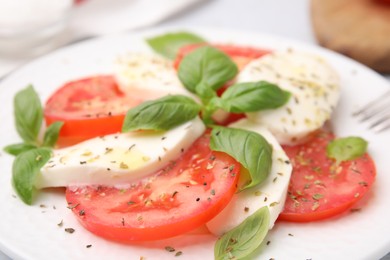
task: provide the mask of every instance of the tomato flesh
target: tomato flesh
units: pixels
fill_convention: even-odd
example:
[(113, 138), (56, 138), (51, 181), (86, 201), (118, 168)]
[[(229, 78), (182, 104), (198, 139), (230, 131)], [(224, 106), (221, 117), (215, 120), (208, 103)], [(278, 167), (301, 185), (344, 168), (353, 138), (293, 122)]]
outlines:
[(44, 113), (46, 124), (49, 125), (56, 121), (63, 121), (64, 124), (60, 132), (58, 144), (62, 145), (69, 145), (84, 140), (98, 136), (119, 132), (121, 129), (125, 114), (128, 109), (141, 103), (142, 99), (135, 97), (130, 97), (121, 92), (112, 76), (96, 76), (74, 81), (67, 83), (53, 94), (46, 103)]
[(343, 162), (337, 166), (334, 160), (330, 159), (326, 156), (326, 147), (329, 142), (334, 139), (334, 134), (325, 131), (321, 131), (308, 142), (304, 144), (295, 146), (285, 146), (284, 148), (293, 165), (293, 172), (291, 178), (284, 210), (279, 216), (279, 220), (283, 220), (297, 222), (315, 221), (334, 216), (347, 210), (365, 195), (374, 182), (376, 173), (375, 166), (373, 161), (368, 154), (354, 160)]
[(162, 239), (178, 235), (194, 229), (204, 224), (218, 214), (231, 199), (236, 190), (237, 183), (240, 166), (234, 159), (224, 153), (214, 152), (209, 149), (209, 134), (205, 134), (196, 141), (190, 149), (186, 152), (175, 162), (165, 167), (149, 177), (130, 184), (126, 188), (102, 187), (90, 187), (68, 188), (66, 192), (66, 198), (70, 206), (75, 205), (72, 210), (85, 228), (94, 233), (105, 238), (120, 241), (141, 241)]

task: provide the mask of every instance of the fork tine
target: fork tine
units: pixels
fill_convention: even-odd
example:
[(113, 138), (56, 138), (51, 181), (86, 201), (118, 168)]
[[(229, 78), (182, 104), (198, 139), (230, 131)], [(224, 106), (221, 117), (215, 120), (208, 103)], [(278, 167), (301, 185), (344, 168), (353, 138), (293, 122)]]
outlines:
[(351, 115), (356, 116), (359, 122), (365, 122), (369, 123), (368, 128), (372, 130), (377, 133), (390, 129), (390, 90), (382, 95), (376, 99), (370, 102), (366, 105)]
[[(389, 98), (390, 96), (390, 90), (385, 93), (385, 94), (370, 102), (366, 105), (357, 111), (353, 113), (353, 116), (358, 116), (363, 115), (364, 117), (370, 117), (377, 113), (379, 111), (383, 110), (383, 109), (388, 107), (389, 102), (387, 102), (387, 98)], [(365, 119), (362, 121), (367, 120)]]
[(370, 124), (369, 128), (372, 129), (373, 129), (380, 126), (381, 125), (382, 125), (387, 122), (390, 118), (390, 116), (387, 114), (386, 113), (384, 117), (378, 117), (380, 118), (374, 121), (374, 122)]
[(374, 132), (379, 133), (384, 131), (390, 129), (390, 123), (385, 124), (387, 125), (383, 124), (380, 124), (375, 126), (371, 126), (368, 128), (374, 131)]
[[(368, 111), (364, 111), (359, 115), (361, 116), (360, 121), (360, 122), (364, 122), (374, 117), (378, 117), (385, 113), (388, 106), (386, 103), (382, 102), (384, 104), (377, 104), (376, 107), (370, 107), (366, 110)], [(381, 100), (379, 101), (384, 101), (380, 98)]]

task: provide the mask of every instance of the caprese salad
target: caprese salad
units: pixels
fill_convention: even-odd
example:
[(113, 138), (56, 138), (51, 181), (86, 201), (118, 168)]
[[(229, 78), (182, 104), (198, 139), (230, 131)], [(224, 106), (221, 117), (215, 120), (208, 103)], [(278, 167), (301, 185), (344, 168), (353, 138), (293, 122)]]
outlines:
[(34, 204), (34, 192), (49, 187), (65, 187), (68, 206), (86, 229), (101, 237), (122, 242), (157, 240), (177, 236), (205, 225), (218, 239), (215, 245), (214, 255), (216, 259), (239, 259), (247, 257), (260, 245), (277, 220), (304, 222), (320, 220), (344, 212), (365, 195), (375, 180), (375, 164), (366, 152), (367, 142), (359, 137), (336, 138), (325, 126), (337, 104), (341, 88), (337, 73), (324, 59), (315, 55), (291, 50), (271, 50), (229, 45), (214, 45), (196, 35), (184, 31), (157, 36), (146, 40), (155, 53), (127, 53), (117, 58), (114, 75), (98, 75), (83, 79), (74, 79), (55, 91), (43, 107), (32, 85), (18, 92), (14, 99), (14, 108), (16, 128), (23, 142), (5, 147), (5, 151), (16, 156), (13, 166), (12, 182), (19, 197), (27, 204)]

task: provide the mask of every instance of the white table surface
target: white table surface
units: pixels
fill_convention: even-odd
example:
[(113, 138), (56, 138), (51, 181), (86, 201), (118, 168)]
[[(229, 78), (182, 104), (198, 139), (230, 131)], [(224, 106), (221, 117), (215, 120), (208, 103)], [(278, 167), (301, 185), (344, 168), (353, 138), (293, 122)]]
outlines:
[[(159, 26), (191, 26), (214, 27), (219, 27), (265, 33), (282, 36), (312, 44), (317, 44), (311, 26), (309, 10), (309, 0), (213, 0), (202, 1), (197, 5), (193, 6), (191, 9), (174, 16), (159, 24)], [(0, 260), (9, 260), (7, 256), (0, 252)], [(390, 260), (390, 254), (382, 259), (383, 260)], [(390, 75), (385, 75), (390, 80)]]

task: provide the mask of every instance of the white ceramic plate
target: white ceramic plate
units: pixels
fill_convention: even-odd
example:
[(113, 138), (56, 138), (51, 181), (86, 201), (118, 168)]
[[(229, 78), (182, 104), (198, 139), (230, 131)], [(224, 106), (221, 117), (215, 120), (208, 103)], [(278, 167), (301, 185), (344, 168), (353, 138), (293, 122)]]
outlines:
[[(266, 239), (272, 242), (257, 252), (256, 258), (267, 259), (378, 259), (390, 251), (390, 179), (388, 168), (388, 148), (390, 144), (390, 133), (374, 134), (366, 130), (367, 125), (361, 125), (351, 115), (355, 109), (385, 92), (389, 87), (387, 81), (374, 72), (359, 64), (334, 53), (315, 47), (279, 38), (258, 34), (220, 30), (198, 29), (186, 29), (200, 35), (212, 42), (241, 44), (273, 49), (293, 48), (316, 53), (326, 58), (337, 70), (341, 76), (342, 90), (342, 98), (332, 121), (336, 133), (340, 136), (359, 135), (370, 141), (369, 151), (377, 163), (377, 180), (368, 198), (358, 206), (362, 208), (361, 212), (347, 214), (321, 222), (301, 224), (287, 223), (277, 223)], [(164, 241), (126, 245), (105, 240), (90, 233), (80, 226), (67, 208), (63, 190), (51, 190), (42, 192), (33, 206), (26, 206), (16, 197), (10, 183), (13, 158), (2, 152), (0, 158), (0, 249), (13, 258), (24, 259), (138, 259), (142, 256), (148, 259), (213, 259), (213, 245), (216, 239), (210, 235), (199, 232)], [(112, 72), (112, 63), (118, 55), (130, 50), (149, 50), (143, 39), (149, 36), (162, 33), (162, 29), (93, 40), (63, 49), (35, 61), (17, 71), (0, 84), (0, 110), (1, 128), (0, 143), (1, 147), (19, 141), (13, 122), (12, 100), (15, 93), (30, 83), (34, 85), (43, 101), (57, 88), (67, 81), (96, 74)], [(183, 252), (183, 256), (177, 257), (163, 248), (168, 245)], [(70, 234), (65, 232), (64, 227), (73, 227), (77, 232)], [(63, 220), (63, 228), (56, 225)], [(85, 245), (93, 245), (89, 249)]]

